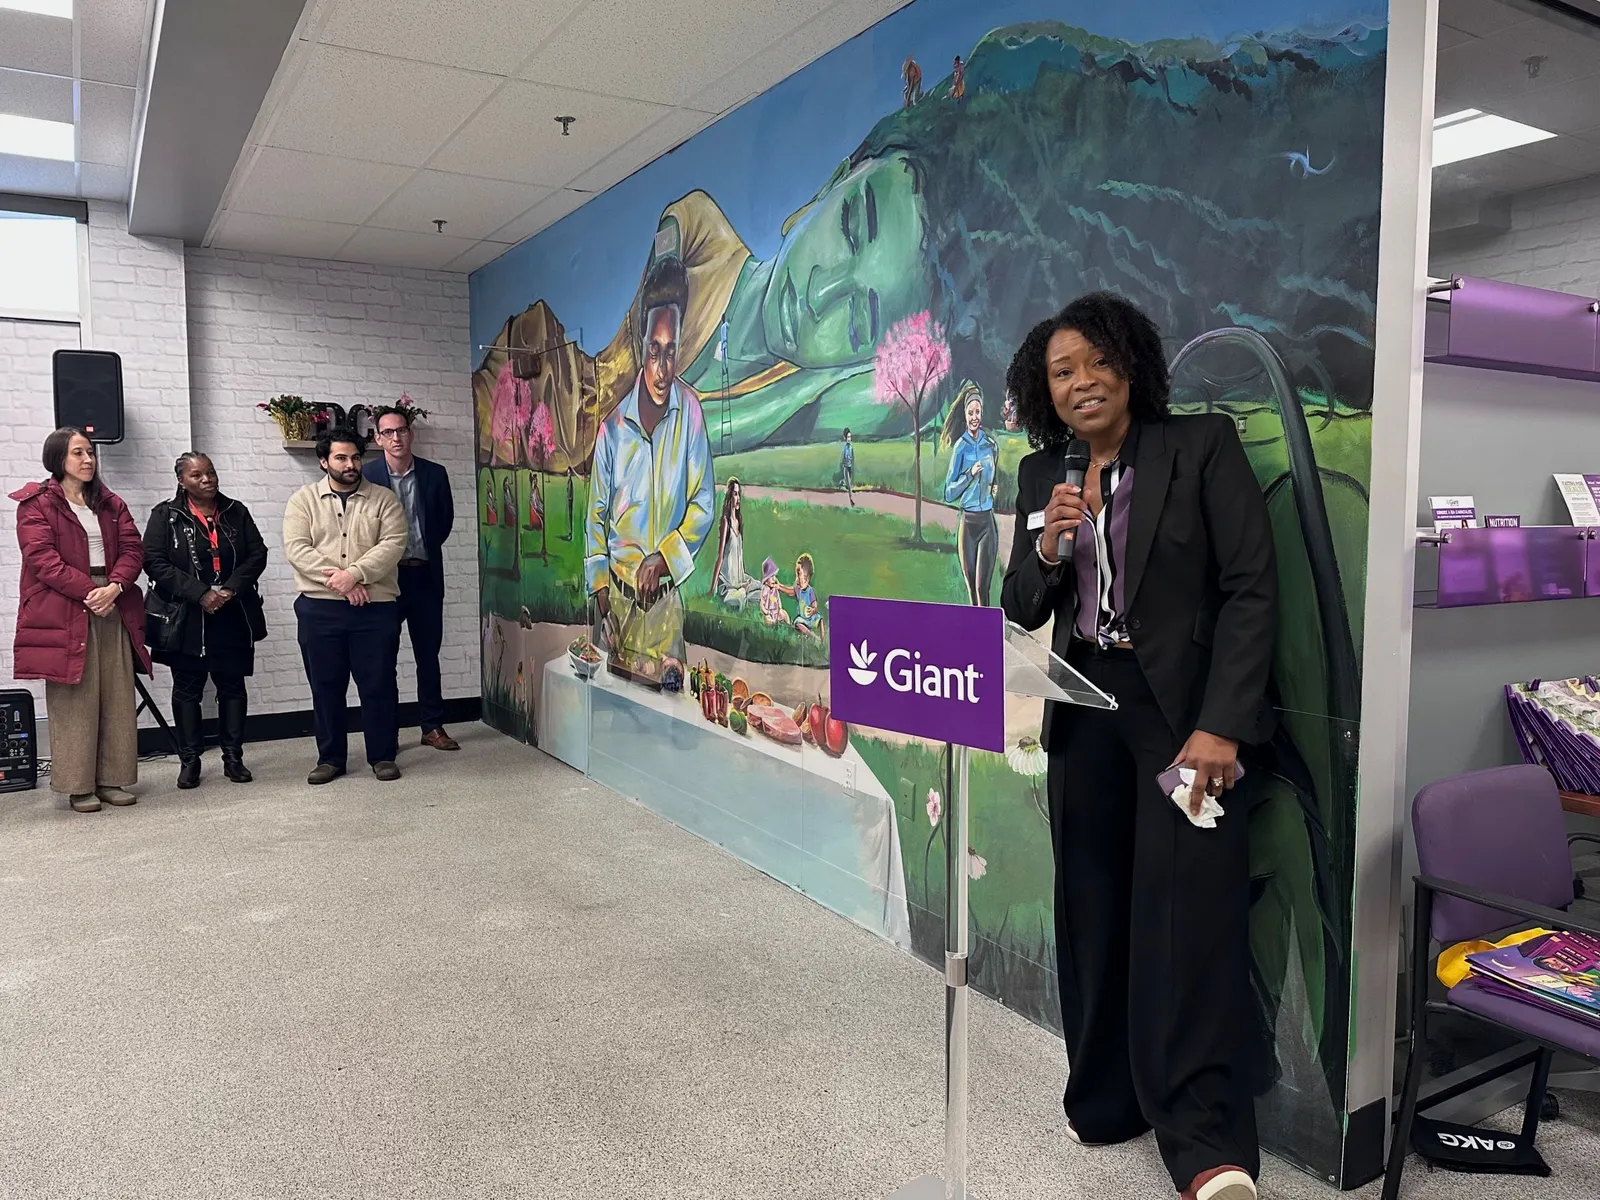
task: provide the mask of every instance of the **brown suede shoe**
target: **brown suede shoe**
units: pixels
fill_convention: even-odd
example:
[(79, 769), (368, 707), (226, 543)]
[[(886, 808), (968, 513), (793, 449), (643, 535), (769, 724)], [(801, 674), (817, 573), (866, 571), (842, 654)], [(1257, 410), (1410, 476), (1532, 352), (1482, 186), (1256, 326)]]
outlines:
[(102, 807), (100, 799), (93, 793), (79, 794), (70, 796), (70, 806), (74, 811), (85, 813), (101, 811)]
[(101, 787), (96, 790), (97, 797), (106, 804), (114, 806), (131, 806), (137, 803), (137, 797), (130, 793), (118, 787)]
[(422, 734), (421, 739), (421, 744), (442, 751), (456, 751), (460, 749), (459, 743), (447, 734), (442, 727)]

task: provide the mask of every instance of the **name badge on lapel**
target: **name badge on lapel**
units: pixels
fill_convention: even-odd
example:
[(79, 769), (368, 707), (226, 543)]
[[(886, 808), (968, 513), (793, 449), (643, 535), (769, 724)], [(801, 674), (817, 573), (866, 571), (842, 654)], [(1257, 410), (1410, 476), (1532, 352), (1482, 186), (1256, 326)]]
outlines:
[(1046, 523), (1044, 510), (1040, 510), (1029, 514), (1027, 521), (1027, 527), (1028, 531), (1042, 530)]

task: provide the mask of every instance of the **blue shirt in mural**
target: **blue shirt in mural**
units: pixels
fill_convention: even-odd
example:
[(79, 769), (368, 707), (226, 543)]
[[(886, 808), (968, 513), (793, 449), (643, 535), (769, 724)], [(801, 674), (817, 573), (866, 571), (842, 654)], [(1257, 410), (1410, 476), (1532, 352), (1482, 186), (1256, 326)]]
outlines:
[[(949, 503), (958, 505), (963, 512), (988, 512), (994, 509), (992, 490), (997, 465), (998, 447), (992, 436), (980, 430), (976, 435), (967, 431), (955, 444), (945, 485), (945, 499)], [(973, 467), (979, 468), (978, 473), (973, 475)]]
[(693, 571), (695, 557), (712, 524), (715, 494), (710, 448), (701, 407), (694, 391), (678, 381), (670, 388), (666, 412), (650, 437), (645, 434), (640, 419), (640, 384), (638, 380), (628, 396), (604, 421), (596, 441), (586, 526), (585, 579), (591, 594), (616, 580), (633, 587), (638, 566), (652, 553), (660, 552), (668, 564), (673, 582), (680, 587)]

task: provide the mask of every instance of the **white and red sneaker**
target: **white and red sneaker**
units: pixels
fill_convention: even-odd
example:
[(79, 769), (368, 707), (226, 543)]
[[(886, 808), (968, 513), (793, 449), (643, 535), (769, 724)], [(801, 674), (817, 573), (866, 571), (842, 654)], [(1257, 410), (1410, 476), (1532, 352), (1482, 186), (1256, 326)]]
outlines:
[(1237, 1167), (1224, 1166), (1201, 1173), (1182, 1194), (1182, 1200), (1258, 1200), (1257, 1188), (1249, 1173)]

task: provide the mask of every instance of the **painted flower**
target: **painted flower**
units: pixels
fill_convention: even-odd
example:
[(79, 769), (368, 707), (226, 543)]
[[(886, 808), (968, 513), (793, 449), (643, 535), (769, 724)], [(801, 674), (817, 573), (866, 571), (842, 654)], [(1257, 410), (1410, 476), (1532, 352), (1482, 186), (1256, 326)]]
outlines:
[(935, 789), (929, 789), (927, 796), (926, 809), (931, 826), (938, 827), (942, 814), (942, 800), (940, 794)]
[(983, 878), (987, 872), (987, 860), (977, 854), (970, 846), (967, 851), (968, 859), (968, 872), (971, 879), (976, 880)]
[(1038, 741), (1034, 737), (1023, 736), (1017, 744), (1006, 752), (1006, 760), (1014, 772), (1027, 777), (1034, 778), (1046, 775), (1048, 768), (1048, 760)]

